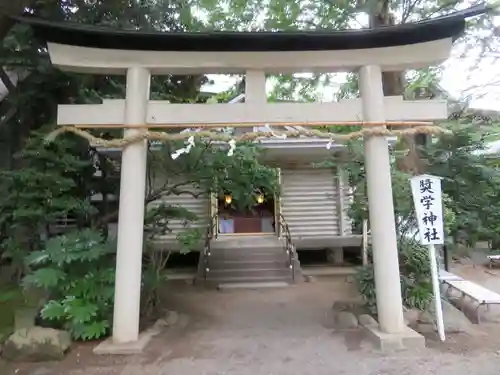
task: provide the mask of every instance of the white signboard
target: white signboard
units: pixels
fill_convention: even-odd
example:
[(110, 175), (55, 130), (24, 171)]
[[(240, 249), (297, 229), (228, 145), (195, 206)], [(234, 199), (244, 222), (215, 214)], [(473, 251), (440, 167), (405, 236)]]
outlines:
[(443, 213), (442, 202), (441, 179), (442, 178), (430, 175), (421, 175), (411, 178), (411, 186), (419, 232), (420, 238), (421, 245), (440, 245), (444, 243)]
[(436, 258), (436, 252), (435, 245), (444, 244), (443, 214), (442, 203), (441, 178), (429, 175), (414, 176), (411, 180), (411, 185), (421, 244), (428, 246), (431, 273), (435, 303), (436, 319), (439, 336), (441, 341), (445, 341), (444, 323)]

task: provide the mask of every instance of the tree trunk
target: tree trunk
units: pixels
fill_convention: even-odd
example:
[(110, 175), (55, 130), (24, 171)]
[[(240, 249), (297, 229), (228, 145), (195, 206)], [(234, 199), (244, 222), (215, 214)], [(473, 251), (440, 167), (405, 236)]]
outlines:
[[(424, 172), (424, 164), (421, 159), (421, 155), (418, 150), (418, 146), (422, 146), (426, 144), (427, 138), (424, 134), (412, 136), (405, 136), (404, 140), (408, 150), (407, 155), (397, 161), (397, 168), (402, 171), (414, 174), (419, 174)], [(374, 28), (391, 26), (395, 25), (395, 19), (390, 10), (390, 0), (376, 0), (371, 4), (370, 15), (370, 27)], [(390, 71), (382, 73), (382, 80), (384, 96), (404, 96), (405, 92), (405, 71)]]

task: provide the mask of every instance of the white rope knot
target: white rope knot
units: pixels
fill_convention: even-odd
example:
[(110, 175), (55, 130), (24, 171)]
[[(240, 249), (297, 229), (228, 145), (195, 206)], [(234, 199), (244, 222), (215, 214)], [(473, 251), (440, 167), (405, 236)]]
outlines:
[(269, 133), (274, 137), (280, 139), (286, 140), (287, 139), (287, 135), (283, 133), (279, 133), (275, 132), (269, 124), (265, 124), (264, 126)]
[(236, 146), (236, 140), (232, 139), (228, 142), (229, 146), (229, 149), (227, 155), (231, 157), (232, 155), (233, 157), (234, 153)]
[(190, 136), (187, 140), (187, 144), (185, 147), (178, 150), (171, 154), (172, 159), (175, 160), (180, 156), (183, 154), (188, 154), (195, 145), (194, 138), (194, 136)]

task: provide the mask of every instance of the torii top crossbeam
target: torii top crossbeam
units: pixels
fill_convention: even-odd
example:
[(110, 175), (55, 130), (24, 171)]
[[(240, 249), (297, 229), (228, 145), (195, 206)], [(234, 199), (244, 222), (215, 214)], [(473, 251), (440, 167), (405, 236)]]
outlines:
[(29, 17), (19, 17), (18, 21), (29, 24), (39, 38), (47, 41), (50, 55), (53, 64), (67, 70), (101, 74), (125, 74), (127, 67), (140, 65), (147, 68), (154, 74), (243, 73), (251, 68), (273, 73), (290, 73), (304, 71), (328, 72), (352, 70), (365, 65), (372, 64), (381, 66), (382, 70), (399, 70), (422, 67), (441, 62), (448, 58), (452, 42), (464, 31), (465, 19), (486, 12), (486, 5), (479, 5), (459, 12), (421, 22), (371, 29), (334, 31), (326, 30), (283, 32), (148, 32), (132, 30), (119, 30), (66, 22), (55, 22)]
[[(452, 42), (464, 32), (466, 18), (484, 13), (487, 9), (483, 4), (469, 9), (422, 22), (372, 29), (335, 31), (329, 30), (283, 32), (147, 32), (135, 30), (119, 30), (66, 22), (55, 22), (29, 17), (21, 17), (16, 20), (30, 25), (37, 37), (46, 41), (52, 63), (61, 69), (92, 74), (128, 74), (133, 69), (145, 69), (150, 74), (246, 73), (246, 102), (238, 104), (172, 104), (165, 102), (148, 101), (146, 121), (132, 125), (147, 127), (172, 127), (221, 126), (225, 124), (244, 127), (250, 124), (295, 124), (309, 126), (320, 123), (350, 124), (354, 121), (368, 121), (362, 113), (360, 99), (336, 103), (309, 103), (305, 104), (267, 103), (265, 91), (265, 74), (272, 73), (355, 71), (364, 66), (377, 66), (381, 71), (400, 70), (424, 67), (444, 61), (449, 57)], [(58, 124), (85, 127), (121, 127), (126, 124), (124, 100), (106, 100), (100, 105), (60, 105), (58, 112)], [(387, 121), (427, 121), (446, 117), (446, 103), (436, 101), (404, 101), (400, 98), (383, 97)], [(126, 86), (130, 87), (132, 78), (128, 77)]]

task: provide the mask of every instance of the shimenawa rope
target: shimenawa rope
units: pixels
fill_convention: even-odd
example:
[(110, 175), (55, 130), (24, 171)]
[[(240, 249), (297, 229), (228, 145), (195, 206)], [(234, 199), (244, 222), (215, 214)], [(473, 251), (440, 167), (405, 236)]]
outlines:
[(278, 138), (284, 139), (288, 138), (311, 137), (329, 140), (331, 142), (347, 142), (351, 140), (379, 136), (389, 136), (401, 137), (418, 134), (436, 135), (451, 134), (450, 130), (442, 128), (438, 126), (429, 125), (395, 130), (390, 130), (384, 127), (368, 128), (345, 134), (333, 133), (315, 129), (298, 128), (294, 130), (281, 131), (275, 130), (253, 132), (248, 132), (237, 136), (211, 131), (189, 131), (175, 134), (162, 132), (157, 132), (138, 129), (136, 134), (128, 135), (123, 138), (112, 139), (108, 140), (93, 136), (90, 132), (71, 126), (63, 126), (50, 133), (45, 139), (49, 142), (53, 141), (59, 136), (65, 133), (72, 133), (85, 139), (93, 146), (109, 148), (123, 148), (131, 144), (145, 140), (165, 143), (171, 141), (186, 140), (192, 137), (201, 140), (208, 140), (224, 142), (230, 142), (257, 141), (261, 139)]

